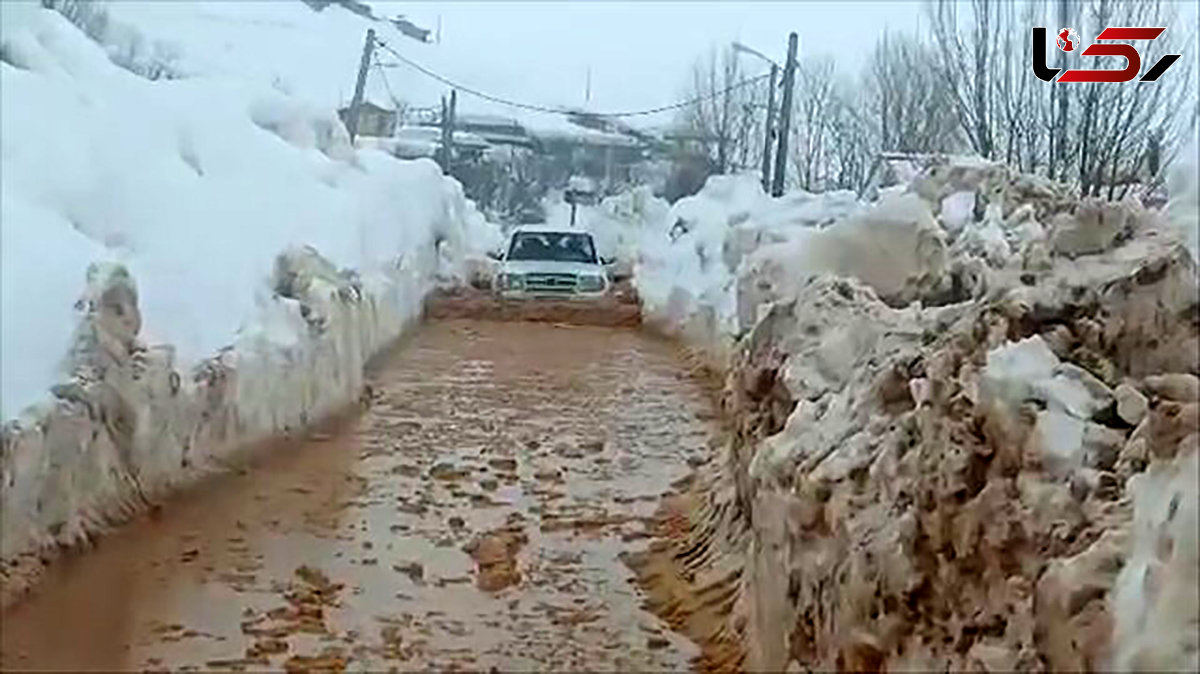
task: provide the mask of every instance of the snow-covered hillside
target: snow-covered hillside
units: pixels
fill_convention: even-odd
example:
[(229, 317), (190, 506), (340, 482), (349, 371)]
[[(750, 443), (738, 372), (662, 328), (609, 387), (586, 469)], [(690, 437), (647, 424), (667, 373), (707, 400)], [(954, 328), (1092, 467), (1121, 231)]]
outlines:
[[(337, 7), (318, 14), (300, 3), (215, 3), (211, 13), (190, 3), (113, 3), (108, 6), (112, 53), (134, 54), (137, 59), (165, 58), (177, 79), (148, 80), (113, 64), (104, 50), (56, 13), (29, 2), (4, 2), (2, 26), (3, 321), (3, 418), (10, 418), (41, 398), (61, 374), (57, 370), (73, 331), (72, 308), (82, 289), (89, 261), (110, 260), (126, 264), (137, 284), (146, 340), (173, 346), (186, 365), (259, 331), (254, 320), (272, 300), (266, 281), (276, 256), (291, 244), (309, 244), (339, 267), (356, 269), (366, 279), (375, 270), (397, 266), (421, 275), (416, 255), (431, 258), (436, 239), (460, 256), (464, 240), (484, 245), (495, 233), (430, 161), (400, 162), (376, 152), (353, 152), (335, 111), (346, 70), (325, 43), (329, 36), (361, 36), (366, 20)], [(253, 43), (255, 35), (265, 61), (289, 65), (283, 73), (227, 46)], [(346, 67), (352, 76), (356, 57), (350, 44)]]
[[(389, 50), (394, 50), (433, 71), (464, 80), (463, 84), (491, 91), (492, 87), (463, 74), (480, 71), (478, 46), (451, 35), (441, 44), (422, 43), (403, 35), (388, 20), (373, 21), (333, 3), (317, 13), (301, 0), (219, 0), (176, 2), (153, 0), (101, 1), (105, 14), (104, 40), (112, 57), (147, 72), (162, 72), (176, 77), (219, 76), (268, 87), (328, 110), (346, 105), (352, 95), (367, 29), (373, 29), (384, 46), (376, 49), (374, 60), (387, 68), (372, 70), (366, 82), (366, 98), (388, 106), (394, 97), (416, 108), (434, 107), (450, 88), (398, 61)], [(572, 124), (562, 115), (520, 110), (459, 93), (459, 114), (488, 114), (516, 120), (546, 136), (602, 137), (607, 135)], [(378, 19), (406, 11), (403, 3), (373, 3)], [(563, 105), (563, 100), (534, 101), (550, 106)]]
[[(330, 36), (361, 34), (367, 21), (336, 7), (319, 14), (298, 3), (221, 3), (187, 10), (212, 22), (205, 30), (168, 17), (175, 3), (111, 3), (105, 30), (84, 32), (61, 15), (34, 2), (0, 2), (0, 282), (0, 419), (4, 420), (0, 471), (0, 604), (37, 580), (46, 551), (84, 540), (157, 497), (223, 466), (230, 453), (257, 439), (305, 427), (360, 400), (365, 362), (418, 318), (426, 295), (438, 285), (459, 282), (498, 242), (499, 232), (464, 198), (461, 186), (429, 160), (402, 161), (375, 150), (354, 150), (336, 113), (338, 78), (317, 67), (322, 44)], [(247, 67), (249, 55), (226, 47), (248, 44), (253, 35), (278, 37), (258, 41), (264, 56), (300, 64), (286, 76)], [(291, 17), (286, 38), (276, 33), (286, 21), (260, 15)]]

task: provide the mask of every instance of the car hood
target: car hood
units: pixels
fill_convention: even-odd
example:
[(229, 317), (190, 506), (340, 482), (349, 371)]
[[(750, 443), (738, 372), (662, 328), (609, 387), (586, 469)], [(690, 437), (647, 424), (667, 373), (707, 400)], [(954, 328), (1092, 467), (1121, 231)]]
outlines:
[(593, 274), (599, 275), (604, 273), (603, 265), (586, 263), (536, 260), (514, 260), (504, 262), (501, 271), (515, 274), (548, 273)]

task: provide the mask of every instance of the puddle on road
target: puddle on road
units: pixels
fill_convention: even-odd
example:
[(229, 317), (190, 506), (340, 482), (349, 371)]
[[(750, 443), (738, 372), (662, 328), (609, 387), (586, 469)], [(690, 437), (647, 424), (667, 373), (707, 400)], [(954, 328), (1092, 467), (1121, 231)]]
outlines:
[(211, 670), (466, 669), (685, 670), (698, 649), (641, 608), (643, 598), (619, 555), (644, 548), (661, 495), (710, 451), (713, 403), (699, 383), (687, 377), (671, 345), (634, 331), (597, 327), (453, 320), (426, 325), (374, 376), (372, 405), (362, 418), (338, 432), (263, 455), (249, 472), (219, 479), (199, 493), (174, 499), (159, 514), (102, 539), (97, 550), (55, 564), (37, 594), (4, 615), (0, 662), (4, 668)]

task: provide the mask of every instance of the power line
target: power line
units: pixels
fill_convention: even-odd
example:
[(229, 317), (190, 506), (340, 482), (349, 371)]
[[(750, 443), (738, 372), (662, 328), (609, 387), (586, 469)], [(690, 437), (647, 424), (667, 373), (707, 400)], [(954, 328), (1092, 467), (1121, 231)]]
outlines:
[(393, 92), (386, 74), (385, 70), (376, 57), (374, 64), (384, 84), (386, 90), (394, 105), (399, 105), (400, 102)]
[(488, 94), (456, 82), (433, 71), (405, 57), (382, 41), (377, 39), (377, 43), (402, 62), (429, 77), (453, 88), (486, 100), (503, 105), (531, 111), (555, 114), (578, 114), (582, 112), (601, 117), (630, 117), (651, 115), (682, 108), (701, 102), (710, 98), (714, 98), (765, 79), (770, 75), (766, 74), (740, 81), (720, 91), (672, 104), (643, 110), (603, 113), (592, 112), (560, 107), (551, 107), (521, 102)]

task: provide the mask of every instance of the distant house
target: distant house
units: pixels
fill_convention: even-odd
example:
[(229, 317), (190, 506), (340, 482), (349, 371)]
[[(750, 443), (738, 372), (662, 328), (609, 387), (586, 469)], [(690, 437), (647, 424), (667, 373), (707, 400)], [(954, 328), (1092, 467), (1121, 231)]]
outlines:
[[(370, 101), (364, 101), (360, 107), (358, 128), (357, 132), (358, 136), (389, 138), (395, 135), (397, 124), (397, 112), (393, 109), (386, 108)], [(339, 116), (349, 128), (349, 106), (339, 109)]]
[(564, 185), (570, 175), (578, 174), (601, 181), (607, 191), (631, 181), (633, 167), (646, 161), (649, 157), (649, 149), (641, 139), (622, 133), (596, 130), (584, 127), (573, 129), (534, 130), (542, 158), (542, 180), (549, 185)]
[(514, 119), (499, 116), (476, 114), (465, 114), (455, 117), (455, 128), (464, 131), (471, 133), (482, 138), (492, 145), (507, 145), (526, 148), (535, 148), (536, 140), (532, 137), (524, 126)]
[[(442, 130), (435, 126), (401, 126), (396, 133), (392, 152), (395, 156), (406, 159), (415, 159), (421, 157), (437, 158), (442, 142)], [(453, 135), (454, 154), (457, 161), (473, 161), (479, 159), (492, 145), (478, 135), (468, 132), (456, 130)]]

